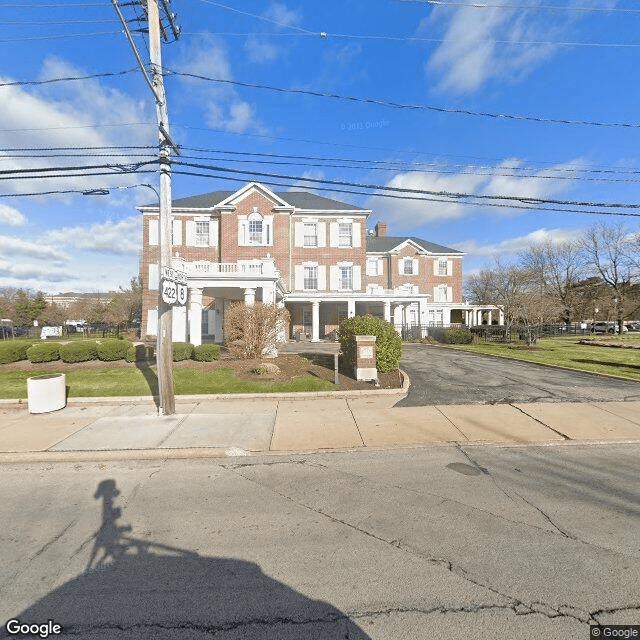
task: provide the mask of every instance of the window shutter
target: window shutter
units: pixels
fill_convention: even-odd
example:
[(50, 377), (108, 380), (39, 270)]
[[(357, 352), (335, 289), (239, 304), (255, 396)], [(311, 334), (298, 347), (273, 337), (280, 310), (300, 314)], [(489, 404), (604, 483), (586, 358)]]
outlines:
[(304, 222), (295, 222), (295, 226), (294, 245), (296, 247), (302, 247), (304, 244)]
[(271, 223), (263, 220), (262, 231), (262, 245), (269, 245), (271, 242)]
[(330, 222), (330, 247), (338, 247), (339, 242), (338, 233), (338, 222)]
[(219, 224), (217, 219), (212, 219), (209, 224), (209, 246), (218, 246), (218, 224)]
[(352, 272), (353, 278), (353, 290), (361, 290), (361, 265), (355, 265)]
[(448, 302), (452, 302), (453, 300), (453, 298), (452, 293), (453, 295), (452, 287), (448, 286), (447, 289), (446, 301)]
[(398, 274), (400, 275), (404, 275), (404, 258), (399, 258), (398, 261)]
[(157, 246), (159, 243), (159, 220), (155, 219), (151, 219), (149, 222), (149, 246)]
[(359, 248), (361, 245), (361, 223), (355, 222), (352, 226), (352, 246), (355, 248)]
[(182, 245), (182, 220), (173, 220), (172, 225), (172, 245), (177, 246)]
[(414, 258), (413, 261), (413, 273), (414, 275), (418, 275), (419, 271), (418, 272), (419, 267), (419, 263), (418, 259)]
[(186, 221), (186, 240), (185, 242), (186, 246), (195, 246), (195, 230), (196, 228), (195, 221)]
[(433, 274), (437, 276), (439, 272), (438, 269), (438, 259), (435, 259), (433, 262)]
[(149, 290), (158, 290), (159, 284), (159, 266), (157, 263), (149, 264)]
[(248, 243), (248, 220), (238, 220), (238, 246), (246, 246)]
[(434, 286), (433, 289), (433, 301), (436, 302), (440, 302), (440, 291), (438, 286)]
[(453, 264), (452, 260), (447, 260), (447, 276), (449, 276), (453, 275)]
[(326, 265), (318, 265), (318, 291), (326, 291)]
[(294, 269), (295, 277), (295, 290), (303, 290), (304, 286), (304, 267), (301, 265), (295, 265)]
[(380, 276), (384, 275), (384, 262), (383, 258), (377, 258), (378, 262), (377, 269), (377, 275)]
[(338, 267), (331, 265), (330, 268), (330, 290), (335, 291), (339, 290), (339, 276)]
[(317, 222), (317, 231), (318, 247), (326, 247), (326, 226), (324, 222)]

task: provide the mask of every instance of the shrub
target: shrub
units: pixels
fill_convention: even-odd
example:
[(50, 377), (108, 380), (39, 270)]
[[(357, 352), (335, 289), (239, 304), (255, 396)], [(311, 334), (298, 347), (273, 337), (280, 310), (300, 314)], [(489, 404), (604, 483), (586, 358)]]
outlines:
[(204, 344), (196, 346), (194, 349), (193, 356), (193, 360), (204, 362), (209, 362), (220, 359), (220, 349), (219, 345), (215, 344)]
[(61, 345), (58, 343), (36, 343), (27, 350), (27, 357), (31, 363), (41, 363), (59, 360), (59, 352)]
[(173, 361), (176, 362), (191, 359), (193, 353), (194, 347), (189, 343), (177, 342), (173, 344)]
[(7, 364), (27, 359), (27, 349), (32, 346), (32, 343), (17, 341), (12, 341), (0, 344), (0, 364)]
[(125, 359), (127, 354), (128, 349), (132, 346), (129, 342), (123, 340), (113, 339), (105, 340), (97, 345), (97, 357), (102, 361), (115, 361)]
[(276, 345), (279, 330), (284, 330), (284, 327), (289, 320), (289, 313), (286, 309), (268, 304), (256, 303), (249, 306), (241, 302), (232, 304), (225, 313), (225, 331), (227, 348), (232, 356), (245, 359), (260, 358), (268, 350)]
[(75, 363), (93, 360), (97, 358), (97, 343), (94, 341), (76, 341), (60, 346), (60, 359), (66, 363)]
[(338, 332), (338, 336), (343, 354), (348, 362), (355, 364), (356, 354), (355, 335), (376, 335), (376, 366), (379, 372), (389, 372), (397, 370), (402, 353), (402, 340), (392, 325), (383, 319), (368, 315), (350, 317), (341, 323)]
[(149, 360), (153, 358), (153, 347), (142, 344), (132, 345), (127, 348), (126, 360), (129, 362), (136, 362)]
[(460, 328), (449, 328), (444, 330), (442, 334), (441, 341), (448, 344), (470, 344), (473, 339), (473, 334), (468, 330)]

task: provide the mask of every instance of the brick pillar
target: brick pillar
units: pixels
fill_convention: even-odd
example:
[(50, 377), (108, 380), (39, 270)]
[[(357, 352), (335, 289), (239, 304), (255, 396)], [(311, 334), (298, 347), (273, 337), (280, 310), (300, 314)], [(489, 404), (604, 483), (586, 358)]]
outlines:
[(355, 374), (357, 380), (378, 380), (376, 361), (376, 336), (355, 335), (356, 347), (356, 353)]

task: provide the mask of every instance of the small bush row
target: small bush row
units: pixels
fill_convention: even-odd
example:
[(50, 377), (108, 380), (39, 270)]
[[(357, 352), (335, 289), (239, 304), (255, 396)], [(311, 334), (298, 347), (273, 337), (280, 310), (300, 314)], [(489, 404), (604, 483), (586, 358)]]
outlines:
[(449, 328), (442, 332), (441, 341), (448, 344), (468, 344), (472, 343), (473, 335), (469, 330), (458, 328)]
[[(61, 360), (66, 363), (78, 363), (97, 359), (108, 362), (126, 359), (129, 362), (148, 360), (154, 357), (154, 348), (144, 345), (136, 345), (124, 340), (113, 339), (103, 341), (99, 343), (95, 341), (81, 341), (64, 344), (53, 342), (36, 343), (12, 342), (0, 344), (0, 364), (8, 364), (27, 359), (32, 363), (41, 363)], [(175, 362), (192, 359), (203, 362), (211, 362), (220, 358), (220, 346), (215, 344), (203, 344), (195, 347), (188, 343), (173, 343), (173, 358)]]

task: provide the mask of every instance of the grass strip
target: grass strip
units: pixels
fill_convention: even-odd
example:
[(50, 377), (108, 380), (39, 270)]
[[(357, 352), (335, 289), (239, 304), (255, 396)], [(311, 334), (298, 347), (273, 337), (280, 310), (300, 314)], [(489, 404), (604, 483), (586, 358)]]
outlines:
[(572, 337), (540, 339), (533, 349), (528, 349), (519, 344), (507, 344), (491, 342), (480, 342), (469, 345), (448, 345), (448, 347), (466, 351), (510, 358), (542, 364), (561, 366), (577, 370), (614, 375), (632, 379), (640, 380), (640, 350), (610, 348), (593, 345), (582, 345), (577, 343), (580, 338)]
[[(176, 395), (286, 392), (325, 391), (335, 389), (335, 385), (329, 381), (310, 376), (306, 376), (283, 382), (262, 383), (238, 379), (231, 368), (220, 368), (208, 371), (189, 369), (174, 369), (174, 387)], [(66, 375), (66, 384), (68, 388), (68, 397), (89, 397), (150, 396), (157, 393), (157, 380), (154, 368), (143, 372), (136, 368), (101, 368), (95, 369), (59, 370)], [(34, 376), (55, 373), (54, 371), (31, 370), (33, 371), (0, 371), (0, 399), (27, 399), (27, 378)]]

